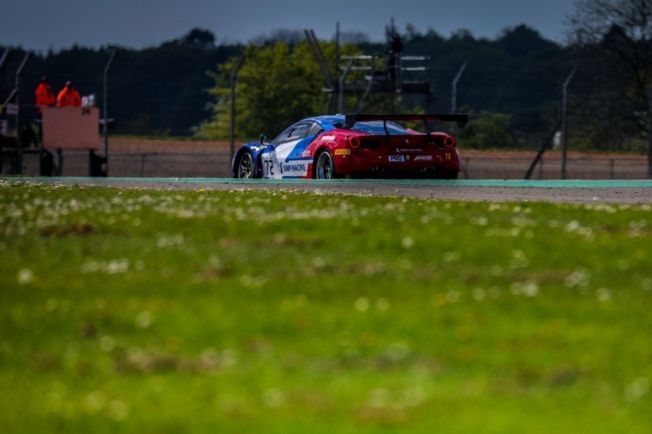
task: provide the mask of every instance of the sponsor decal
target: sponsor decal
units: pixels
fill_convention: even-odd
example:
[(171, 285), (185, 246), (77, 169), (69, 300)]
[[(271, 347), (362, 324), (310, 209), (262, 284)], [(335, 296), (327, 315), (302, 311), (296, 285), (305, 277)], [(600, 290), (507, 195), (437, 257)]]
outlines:
[(333, 153), (337, 156), (344, 156), (349, 155), (351, 154), (351, 150), (347, 148), (343, 148), (345, 149), (336, 149)]
[(311, 155), (310, 151), (306, 151), (308, 150), (301, 152), (301, 158), (309, 158)]
[(322, 136), (322, 141), (334, 141), (336, 138), (337, 137), (332, 135)]
[(306, 163), (292, 162), (286, 162), (281, 165), (281, 169), (283, 174), (294, 173), (302, 173), (302, 174), (307, 172), (307, 167)]
[(423, 152), (423, 149), (421, 148), (396, 148), (396, 152), (399, 153), (419, 153)]
[(388, 161), (391, 162), (402, 162), (406, 161), (406, 156), (402, 155), (389, 155), (388, 157)]
[(419, 156), (415, 156), (414, 160), (417, 161), (432, 161), (433, 159), (432, 155), (417, 155)]

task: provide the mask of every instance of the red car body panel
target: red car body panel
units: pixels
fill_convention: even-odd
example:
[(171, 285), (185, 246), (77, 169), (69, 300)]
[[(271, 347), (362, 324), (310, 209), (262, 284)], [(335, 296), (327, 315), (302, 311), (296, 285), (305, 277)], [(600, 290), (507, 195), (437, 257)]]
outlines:
[[(453, 136), (446, 133), (439, 132), (428, 135), (415, 132), (408, 135), (400, 135), (384, 136), (343, 129), (339, 129), (320, 134), (305, 151), (306, 155), (316, 156), (322, 149), (328, 149), (334, 159), (336, 173), (341, 176), (354, 175), (361, 176), (386, 173), (398, 176), (405, 177), (436, 167), (447, 173), (458, 173), (460, 169), (460, 160)], [(360, 141), (357, 147), (350, 146), (354, 137)], [(446, 138), (453, 141), (453, 146), (445, 147)], [(313, 177), (311, 169), (307, 178)]]

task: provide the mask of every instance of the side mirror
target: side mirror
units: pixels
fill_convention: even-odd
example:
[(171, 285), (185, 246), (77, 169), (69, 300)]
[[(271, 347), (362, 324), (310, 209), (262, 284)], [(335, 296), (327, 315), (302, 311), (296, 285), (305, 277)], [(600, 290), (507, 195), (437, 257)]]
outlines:
[(262, 144), (263, 146), (268, 139), (265, 133), (262, 133), (259, 138), (261, 146)]

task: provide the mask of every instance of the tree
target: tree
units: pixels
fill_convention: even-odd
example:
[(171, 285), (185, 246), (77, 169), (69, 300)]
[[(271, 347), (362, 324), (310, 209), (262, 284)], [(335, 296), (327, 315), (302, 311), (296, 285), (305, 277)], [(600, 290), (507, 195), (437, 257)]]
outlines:
[[(402, 35), (405, 55), (424, 55), (430, 58), (426, 73), (405, 73), (406, 80), (427, 79), (433, 88), (427, 111), (444, 113), (450, 109), (451, 81), (462, 63), (468, 61), (469, 65), (458, 88), (458, 102), (478, 112), (510, 113), (509, 129), (519, 137), (519, 141), (531, 145), (547, 137), (557, 117), (559, 86), (577, 61), (571, 58), (574, 46), (563, 46), (540, 37), (535, 30), (520, 25), (507, 30), (496, 39), (475, 38), (466, 30), (444, 37), (431, 28), (421, 32), (415, 28)], [(116, 118), (115, 131), (124, 134), (162, 134), (185, 135), (196, 131), (196, 126), (207, 121), (224, 135), (228, 136), (230, 91), (229, 78), (234, 61), (246, 47), (235, 44), (215, 44), (213, 35), (207, 30), (194, 29), (157, 46), (138, 49), (120, 47), (110, 77), (111, 117)], [(333, 94), (330, 107), (325, 107), (329, 94), (322, 91), (326, 82), (311, 50), (302, 44), (303, 35), (288, 44), (279, 61), (274, 53), (263, 54), (274, 46), (274, 41), (263, 41), (262, 47), (254, 47), (241, 72), (237, 94), (239, 112), (250, 110), (241, 105), (260, 91), (256, 86), (270, 86), (264, 93), (290, 100), (264, 100), (270, 106), (256, 105), (262, 117), (250, 115), (246, 123), (238, 119), (238, 133), (256, 138), (262, 129), (271, 135), (277, 132), (275, 125), (293, 122), (299, 116), (335, 111), (337, 92)], [(579, 127), (590, 126), (589, 135), (615, 146), (639, 134), (634, 121), (620, 116), (621, 122), (630, 126), (622, 130), (613, 115), (636, 112), (627, 96), (634, 93), (633, 82), (614, 68), (612, 64), (623, 63), (611, 52), (588, 53), (591, 45), (581, 48), (585, 57), (571, 87), (571, 105), (578, 102), (576, 110), (590, 100), (592, 112), (581, 113), (583, 122), (573, 122), (571, 138), (579, 138)], [(72, 80), (83, 94), (97, 93), (101, 104), (101, 87), (103, 70), (113, 47), (90, 49), (79, 47), (33, 55), (26, 76), (26, 89), (32, 89), (42, 75), (47, 75), (57, 90), (67, 80)], [(364, 112), (390, 112), (413, 111), (427, 103), (422, 95), (372, 93), (365, 100)], [(372, 54), (383, 56), (388, 49), (385, 43), (364, 42), (364, 37), (349, 37), (342, 31), (342, 54)], [(333, 76), (338, 79), (346, 60), (335, 66), (335, 45), (321, 41)], [(15, 85), (14, 75), (6, 72), (0, 85), (6, 95)], [(356, 110), (362, 93), (346, 96), (345, 111)], [(283, 118), (283, 122), (265, 125), (258, 119), (267, 119), (271, 112)], [(370, 71), (351, 71), (349, 79), (363, 81)], [(378, 72), (385, 66), (385, 59), (378, 57)], [(5, 71), (15, 71), (20, 56)], [(347, 42), (357, 42), (356, 52)], [(615, 132), (623, 132), (621, 139), (614, 136)], [(251, 126), (249, 133), (239, 130)], [(215, 72), (212, 79), (205, 71)], [(297, 90), (288, 89), (296, 83)]]
[(283, 28), (274, 30), (268, 34), (263, 33), (253, 38), (252, 41), (254, 45), (268, 45), (277, 42), (284, 42), (290, 45), (294, 45), (300, 43), (304, 38), (304, 34), (303, 30), (297, 29), (292, 29)]
[[(585, 72), (585, 83), (591, 83), (591, 92), (597, 97), (591, 97), (605, 115), (612, 119), (629, 118), (634, 125), (642, 113), (648, 110), (648, 90), (652, 83), (652, 0), (577, 0), (575, 8), (575, 12), (568, 20), (570, 41), (580, 49), (580, 56)], [(617, 110), (611, 111), (604, 107), (605, 103)], [(643, 130), (644, 126), (639, 123), (639, 130)]]
[(496, 42), (498, 46), (511, 56), (516, 58), (526, 56), (531, 53), (548, 49), (554, 45), (554, 43), (546, 40), (541, 36), (539, 32), (523, 24), (514, 27), (505, 29), (501, 37)]
[[(256, 137), (263, 131), (273, 136), (278, 133), (290, 123), (305, 117), (320, 114), (325, 108), (327, 95), (322, 90), (324, 78), (307, 41), (292, 46), (282, 41), (270, 45), (259, 47), (251, 45), (246, 48), (244, 64), (239, 72), (236, 93), (238, 135), (245, 137)], [(227, 137), (230, 120), (230, 101), (229, 76), (237, 60), (233, 59), (220, 66), (217, 73), (212, 76), (217, 83), (210, 91), (215, 98), (213, 109), (215, 114), (213, 120), (203, 125), (198, 134), (211, 137)], [(334, 44), (322, 44), (327, 58), (334, 62)]]
[(343, 31), (340, 35), (340, 40), (342, 43), (355, 44), (361, 44), (369, 42), (369, 37), (366, 33), (359, 31)]
[(487, 112), (480, 112), (458, 135), (461, 146), (478, 149), (512, 148), (517, 145), (516, 139), (510, 131), (511, 116), (506, 114)]
[(211, 31), (203, 29), (197, 28), (193, 28), (189, 33), (182, 37), (182, 42), (186, 44), (193, 45), (200, 45), (205, 47), (210, 48), (214, 47), (215, 43), (215, 35)]

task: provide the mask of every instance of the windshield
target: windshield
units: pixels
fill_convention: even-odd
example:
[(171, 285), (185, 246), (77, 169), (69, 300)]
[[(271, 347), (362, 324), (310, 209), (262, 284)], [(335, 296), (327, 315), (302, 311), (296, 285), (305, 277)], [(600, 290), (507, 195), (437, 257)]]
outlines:
[[(378, 135), (382, 135), (386, 134), (382, 121), (373, 121), (369, 122), (357, 122), (352, 128), (352, 130), (358, 131), (366, 133)], [(387, 130), (390, 135), (405, 135), (409, 133), (405, 128), (395, 122), (387, 121)]]

